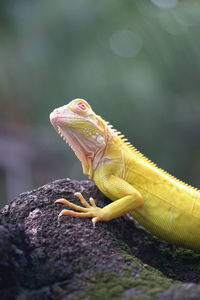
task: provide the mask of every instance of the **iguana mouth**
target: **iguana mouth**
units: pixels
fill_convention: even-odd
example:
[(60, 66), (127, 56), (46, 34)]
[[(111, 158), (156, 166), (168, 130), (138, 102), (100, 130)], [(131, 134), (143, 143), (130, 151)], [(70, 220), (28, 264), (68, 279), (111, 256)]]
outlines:
[[(67, 119), (66, 116), (62, 116), (59, 112), (58, 110), (54, 110), (50, 115), (50, 121), (54, 128), (58, 133), (63, 140), (70, 146), (77, 156), (79, 154), (80, 156), (80, 153), (77, 153), (78, 144), (78, 140), (76, 137), (76, 136), (73, 131), (67, 125), (67, 120), (74, 119), (74, 115), (71, 119), (68, 115)], [(59, 126), (60, 121), (63, 122), (63, 119), (66, 123), (66, 129), (64, 130)]]

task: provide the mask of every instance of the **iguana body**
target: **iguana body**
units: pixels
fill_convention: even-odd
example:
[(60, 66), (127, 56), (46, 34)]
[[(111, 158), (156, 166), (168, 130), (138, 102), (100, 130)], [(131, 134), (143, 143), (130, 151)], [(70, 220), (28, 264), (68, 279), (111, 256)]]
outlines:
[(69, 210), (61, 210), (60, 216), (65, 214), (80, 217), (91, 217), (94, 225), (97, 221), (107, 221), (129, 212), (136, 220), (148, 230), (160, 238), (183, 247), (200, 250), (200, 191), (180, 181), (159, 168), (145, 157), (125, 140), (122, 135), (115, 130), (105, 121), (94, 113), (89, 105), (85, 100), (79, 99), (75, 99), (68, 104), (53, 111), (50, 116), (51, 123), (59, 133), (70, 145), (81, 162), (84, 173), (89, 175), (94, 181), (100, 190), (113, 202), (101, 209), (96, 206), (94, 201), (91, 197), (89, 205), (80, 193), (76, 193), (84, 206), (78, 206), (64, 199), (57, 200), (57, 202), (66, 204), (77, 211)]

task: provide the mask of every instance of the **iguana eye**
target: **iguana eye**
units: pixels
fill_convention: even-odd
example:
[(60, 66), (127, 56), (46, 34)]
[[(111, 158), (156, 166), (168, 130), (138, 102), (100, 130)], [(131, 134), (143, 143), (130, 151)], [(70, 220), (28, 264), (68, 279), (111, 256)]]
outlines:
[(87, 107), (85, 103), (81, 102), (77, 103), (78, 108), (84, 111), (87, 110)]
[(90, 105), (83, 99), (82, 99), (76, 98), (78, 99), (75, 99), (69, 103), (69, 106), (71, 110), (75, 113), (82, 115), (87, 115), (91, 109)]

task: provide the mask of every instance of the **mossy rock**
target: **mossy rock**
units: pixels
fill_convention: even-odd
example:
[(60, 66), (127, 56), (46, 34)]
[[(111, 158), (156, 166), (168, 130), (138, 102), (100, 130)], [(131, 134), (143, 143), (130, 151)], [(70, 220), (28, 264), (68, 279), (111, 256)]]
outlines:
[(58, 214), (63, 207), (61, 204), (55, 204), (55, 199), (63, 197), (78, 204), (78, 199), (74, 196), (74, 192), (81, 192), (88, 199), (91, 195), (97, 200), (97, 204), (102, 207), (109, 202), (100, 192), (92, 182), (88, 181), (79, 182), (68, 179), (55, 181), (30, 192), (24, 193), (1, 210), (0, 215), (0, 300), (24, 299), (43, 300), (47, 299), (92, 300), (126, 299), (130, 300), (153, 299), (200, 299), (200, 288), (198, 284), (200, 276), (199, 259), (200, 253), (175, 247), (154, 237), (148, 233), (127, 216), (105, 223), (98, 223), (94, 230), (90, 219), (81, 219), (67, 216), (63, 216), (58, 221)]

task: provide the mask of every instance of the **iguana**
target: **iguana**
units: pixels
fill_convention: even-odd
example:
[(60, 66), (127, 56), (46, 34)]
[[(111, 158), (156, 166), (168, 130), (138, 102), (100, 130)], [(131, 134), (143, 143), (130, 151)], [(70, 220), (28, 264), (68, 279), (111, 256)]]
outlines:
[(68, 104), (54, 110), (50, 115), (50, 120), (55, 129), (71, 147), (81, 162), (84, 174), (87, 174), (95, 182), (98, 187), (112, 202), (103, 208), (97, 207), (93, 198), (90, 198), (88, 203), (84, 198), (81, 193), (74, 193), (80, 199), (82, 206), (76, 205), (65, 199), (59, 199), (55, 202), (65, 204), (74, 210), (63, 209), (58, 216), (67, 215), (78, 217), (92, 218), (93, 225), (99, 221), (108, 221), (123, 215), (129, 213), (143, 226), (153, 234), (164, 240), (183, 247), (193, 249), (200, 249), (200, 190), (194, 188), (177, 179), (171, 175), (159, 168), (131, 145), (123, 135), (115, 130), (109, 123), (105, 121), (93, 111), (87, 101), (80, 99), (75, 99)]

